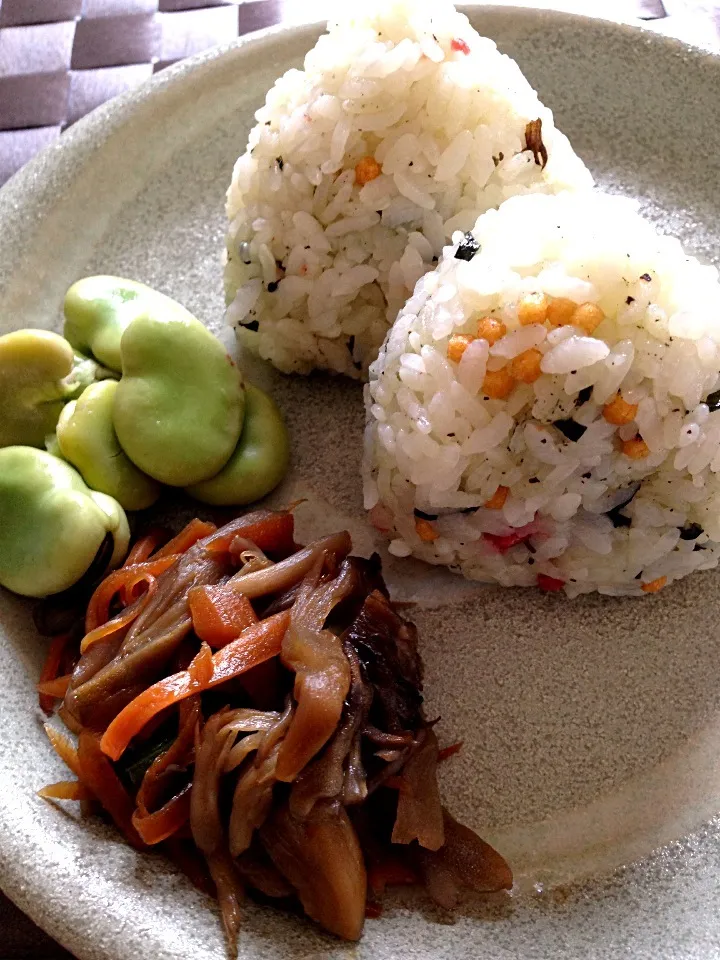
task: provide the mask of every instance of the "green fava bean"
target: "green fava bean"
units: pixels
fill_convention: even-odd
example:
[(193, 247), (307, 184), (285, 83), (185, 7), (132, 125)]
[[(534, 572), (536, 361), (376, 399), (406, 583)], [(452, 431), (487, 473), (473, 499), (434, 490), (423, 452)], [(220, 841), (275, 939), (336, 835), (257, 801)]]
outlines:
[(0, 336), (0, 447), (20, 444), (43, 447), (46, 435), (52, 434), (66, 400), (74, 394), (80, 381), (94, 376), (94, 363), (91, 371), (84, 358), (77, 357), (69, 343), (55, 333), (38, 329), (26, 329)]
[(64, 336), (78, 350), (95, 358), (101, 363), (117, 372), (122, 372), (120, 343), (124, 331), (132, 320), (143, 314), (150, 304), (155, 303), (160, 310), (164, 301), (175, 302), (142, 283), (118, 277), (99, 275), (81, 279), (71, 286), (65, 297), (64, 306), (65, 323)]
[(63, 461), (43, 451), (27, 446), (11, 446), (0, 450), (0, 585), (22, 595), (41, 597), (64, 591), (78, 582), (90, 567), (109, 533), (113, 539), (113, 550), (109, 566), (117, 566), (127, 553), (130, 535), (126, 516), (119, 504), (108, 496), (90, 490), (75, 469)]
[(219, 341), (180, 304), (167, 298), (162, 309), (149, 309), (130, 323), (123, 335), (121, 345), (123, 373), (115, 398), (113, 421), (120, 445), (136, 466), (154, 479), (171, 486), (183, 487), (213, 477), (228, 461), (240, 437), (245, 407), (244, 389), (240, 373)]
[(156, 502), (161, 492), (160, 485), (137, 468), (122, 450), (113, 427), (113, 406), (118, 384), (115, 380), (105, 380), (88, 387), (77, 400), (70, 403), (63, 410), (57, 425), (57, 439), (62, 456), (78, 470), (89, 487), (112, 497), (126, 510), (142, 510)]
[(226, 466), (213, 478), (185, 488), (190, 495), (203, 502), (213, 505), (244, 505), (260, 499), (265, 496), (280, 483), (287, 471), (289, 462), (289, 442), (286, 428), (275, 402), (261, 390), (248, 384), (246, 388), (246, 405), (243, 429), (238, 445)]

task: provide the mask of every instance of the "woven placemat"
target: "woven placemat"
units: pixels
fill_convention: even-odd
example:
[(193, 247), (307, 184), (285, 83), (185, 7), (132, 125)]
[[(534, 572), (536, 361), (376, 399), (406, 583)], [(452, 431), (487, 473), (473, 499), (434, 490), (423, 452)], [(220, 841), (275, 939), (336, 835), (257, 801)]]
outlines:
[(123, 93), (174, 62), (245, 33), (276, 23), (283, 17), (285, 4), (280, 0), (238, 3), (231, 0), (0, 0), (0, 184), (75, 121), (111, 97)]

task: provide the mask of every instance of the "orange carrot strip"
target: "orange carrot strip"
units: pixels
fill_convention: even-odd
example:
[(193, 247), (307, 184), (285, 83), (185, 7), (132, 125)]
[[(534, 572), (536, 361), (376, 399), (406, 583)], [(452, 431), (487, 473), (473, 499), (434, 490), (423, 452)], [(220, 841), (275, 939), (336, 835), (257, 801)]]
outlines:
[(208, 553), (223, 553), (228, 551), (231, 543), (235, 536), (241, 536), (251, 541), (264, 552), (279, 553), (288, 555), (296, 549), (293, 538), (294, 530), (294, 518), (290, 512), (268, 512), (266, 516), (261, 516), (255, 520), (251, 520), (252, 515), (247, 516), (249, 521), (246, 527), (236, 528), (226, 534), (221, 533), (210, 541), (207, 546)]
[(92, 798), (92, 793), (80, 783), (76, 781), (61, 781), (50, 785), (39, 790), (37, 795), (43, 798), (48, 799), (79, 801), (88, 800)]
[[(84, 654), (92, 645), (132, 623), (139, 615), (144, 608), (144, 603), (138, 603), (135, 607), (130, 607), (112, 619), (96, 627), (85, 635), (80, 646), (80, 653)], [(156, 592), (157, 586), (156, 578), (149, 574), (142, 574), (130, 588), (124, 587), (127, 593), (131, 595), (135, 585), (142, 580), (147, 581), (147, 589), (145, 596), (145, 602)]]
[[(44, 664), (39, 677), (39, 685), (56, 679), (67, 647), (72, 637), (72, 631), (54, 637), (50, 643)], [(52, 712), (54, 705), (54, 697), (41, 693), (39, 699), (40, 708), (48, 715)]]
[(126, 567), (147, 561), (154, 551), (158, 548), (162, 541), (167, 541), (170, 535), (162, 528), (156, 527), (152, 529), (143, 537), (136, 542), (128, 554), (123, 566)]
[(439, 750), (438, 753), (438, 763), (445, 761), (460, 751), (463, 745), (463, 741), (459, 741)]
[(154, 716), (167, 707), (191, 695), (213, 687), (279, 654), (283, 638), (288, 626), (290, 615), (289, 611), (283, 611), (247, 628), (241, 636), (214, 654), (212, 674), (205, 684), (194, 682), (190, 671), (182, 671), (158, 682), (145, 690), (121, 711), (110, 724), (102, 737), (101, 746), (103, 752), (113, 760), (118, 760), (130, 742)]
[(132, 822), (132, 816), (134, 809), (134, 802), (123, 785), (110, 762), (100, 748), (100, 744), (96, 736), (88, 731), (84, 730), (79, 735), (78, 758), (80, 767), (79, 778), (83, 785), (92, 792), (131, 845), (142, 848), (142, 842)]
[(176, 555), (154, 558), (148, 562), (122, 568), (110, 574), (97, 588), (90, 599), (87, 610), (85, 624), (86, 635), (109, 619), (109, 610), (111, 602), (116, 593), (124, 586), (129, 586), (131, 590), (142, 579), (148, 576), (157, 577), (175, 563), (180, 555)]
[(384, 893), (387, 886), (410, 885), (418, 884), (419, 880), (417, 873), (407, 864), (398, 858), (388, 855), (382, 862), (372, 865), (368, 871), (368, 885), (373, 894), (378, 895)]
[(49, 724), (45, 724), (44, 729), (53, 748), (58, 755), (73, 773), (78, 777), (80, 768), (77, 750), (68, 737), (53, 727)]
[(156, 552), (155, 559), (177, 554), (182, 554), (200, 540), (216, 532), (217, 528), (215, 524), (195, 518), (175, 537)]
[(138, 810), (133, 811), (132, 824), (145, 844), (152, 845), (157, 844), (171, 836), (188, 821), (190, 813), (190, 796), (192, 784), (188, 783), (179, 794), (174, 797), (156, 812), (144, 815)]
[(64, 698), (70, 683), (71, 677), (71, 673), (63, 676), (37, 684), (37, 689), (41, 697), (49, 699), (51, 701)]
[(213, 658), (210, 648), (207, 643), (203, 642), (200, 650), (188, 667), (187, 671), (193, 683), (198, 687), (204, 688), (212, 678), (214, 665)]
[(200, 639), (205, 641), (215, 649), (222, 647), (239, 636), (245, 628), (258, 622), (250, 601), (246, 596), (225, 585), (206, 585), (193, 588), (189, 591), (188, 598), (194, 631)]

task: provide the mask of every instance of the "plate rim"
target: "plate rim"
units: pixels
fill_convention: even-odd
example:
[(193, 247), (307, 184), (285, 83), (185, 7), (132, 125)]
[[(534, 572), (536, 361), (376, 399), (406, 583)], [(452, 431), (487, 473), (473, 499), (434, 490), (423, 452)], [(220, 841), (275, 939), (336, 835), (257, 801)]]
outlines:
[[(102, 104), (75, 124), (56, 141), (43, 149), (0, 188), (0, 216), (21, 207), (28, 211), (42, 205), (65, 156), (75, 153), (81, 163), (89, 152), (101, 150), (109, 137), (131, 121), (143, 104), (169, 90), (193, 83), (193, 77), (217, 63), (246, 51), (271, 46), (275, 40), (299, 32), (323, 28), (324, 21), (308, 19), (282, 23), (255, 31), (187, 58), (155, 75), (131, 90)], [(655, 44), (676, 55), (684, 56), (703, 67), (710, 64), (714, 70), (720, 67), (720, 53), (656, 32), (642, 23), (566, 11), (472, 0), (458, 5), (459, 10), (487, 11), (493, 14), (552, 22), (569, 26), (584, 22), (611, 33), (615, 31), (635, 35), (645, 43)], [(32, 890), (16, 879), (25, 871), (12, 869), (9, 859), (0, 850), (0, 890), (32, 920), (61, 944), (74, 951), (79, 960), (93, 954), (93, 943), (89, 942), (87, 951), (72, 937), (72, 925), (64, 926), (67, 910), (57, 903), (49, 909), (36, 908)], [(110, 948), (105, 955), (118, 957)]]

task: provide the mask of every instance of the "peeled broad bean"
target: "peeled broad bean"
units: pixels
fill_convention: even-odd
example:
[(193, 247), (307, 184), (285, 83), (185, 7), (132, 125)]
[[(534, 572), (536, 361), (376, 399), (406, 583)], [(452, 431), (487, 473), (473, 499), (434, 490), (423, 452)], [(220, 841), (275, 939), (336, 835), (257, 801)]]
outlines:
[(182, 306), (169, 298), (163, 298), (161, 302), (148, 303), (146, 310), (132, 320), (123, 333), (121, 343), (122, 377), (115, 396), (113, 416), (114, 425), (121, 447), (138, 468), (158, 481), (173, 486), (186, 486), (210, 478), (220, 471), (232, 455), (241, 433), (245, 402), (245, 393), (240, 373), (220, 342)]
[(65, 296), (64, 305), (64, 336), (76, 349), (95, 358), (101, 363), (118, 373), (122, 372), (120, 342), (125, 329), (134, 318), (142, 314), (150, 303), (160, 304), (168, 298), (142, 283), (114, 276), (99, 275), (83, 278), (72, 285)]
[(127, 553), (130, 535), (126, 516), (120, 505), (113, 498), (89, 489), (78, 472), (68, 464), (46, 452), (29, 446), (10, 446), (0, 450), (0, 585), (19, 594), (35, 597), (42, 597), (63, 591), (77, 583), (90, 567), (109, 533), (114, 540), (109, 567), (117, 566)]
[(212, 478), (186, 488), (190, 495), (203, 502), (214, 505), (244, 505), (262, 498), (278, 485), (287, 472), (289, 460), (289, 444), (287, 432), (281, 415), (273, 399), (257, 388), (248, 384), (246, 388), (245, 418), (242, 434), (233, 454), (224, 468)]
[(143, 510), (157, 501), (161, 491), (160, 484), (139, 470), (122, 450), (113, 426), (113, 408), (118, 382), (106, 380), (88, 387), (77, 400), (67, 404), (61, 414), (56, 428), (58, 444), (62, 456), (78, 470), (89, 487), (112, 497), (126, 510)]

